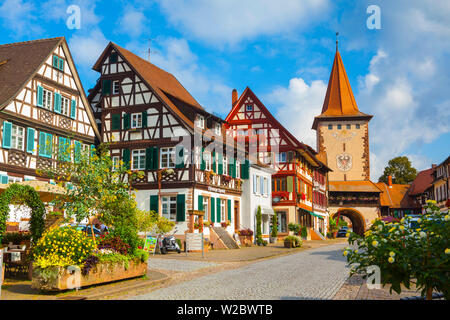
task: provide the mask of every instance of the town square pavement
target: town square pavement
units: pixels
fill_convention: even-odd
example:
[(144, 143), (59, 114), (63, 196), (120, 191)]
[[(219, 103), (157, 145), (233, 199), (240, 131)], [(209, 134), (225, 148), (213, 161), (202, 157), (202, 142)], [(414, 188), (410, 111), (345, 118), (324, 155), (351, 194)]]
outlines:
[[(183, 299), (206, 300), (217, 299), (221, 300), (236, 299), (332, 299), (348, 277), (349, 270), (346, 266), (346, 261), (342, 254), (342, 250), (348, 243), (331, 245), (308, 250), (285, 256), (252, 263), (239, 268), (206, 275), (195, 279), (179, 283), (147, 293), (127, 298), (140, 300), (151, 299), (159, 299), (170, 300)], [(193, 263), (188, 261), (180, 262), (180, 266), (184, 263)], [(168, 259), (167, 263), (173, 264), (173, 260)], [(162, 268), (160, 260), (158, 268)]]

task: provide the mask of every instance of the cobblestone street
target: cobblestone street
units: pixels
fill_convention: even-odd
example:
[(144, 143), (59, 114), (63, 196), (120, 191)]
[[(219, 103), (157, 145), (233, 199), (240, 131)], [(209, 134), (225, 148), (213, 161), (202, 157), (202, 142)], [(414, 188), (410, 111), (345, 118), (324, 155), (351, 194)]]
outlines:
[[(335, 244), (329, 246), (321, 247), (289, 255), (253, 263), (236, 269), (223, 271), (180, 283), (154, 291), (136, 296), (128, 299), (196, 299), (200, 300), (217, 299), (331, 299), (344, 283), (348, 275), (348, 268), (340, 250), (347, 244)], [(154, 261), (161, 266), (163, 261)], [(186, 262), (180, 260), (180, 266)]]

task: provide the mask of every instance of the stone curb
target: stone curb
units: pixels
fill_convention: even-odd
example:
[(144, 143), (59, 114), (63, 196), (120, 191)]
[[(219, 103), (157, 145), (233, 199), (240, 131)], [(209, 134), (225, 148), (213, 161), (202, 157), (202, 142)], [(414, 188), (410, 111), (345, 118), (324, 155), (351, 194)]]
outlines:
[(93, 294), (89, 295), (70, 295), (56, 299), (59, 300), (93, 300), (102, 297), (117, 294), (122, 292), (145, 287), (155, 287), (159, 285), (163, 284), (171, 280), (170, 276), (166, 275), (164, 278), (151, 281), (142, 283), (139, 283), (107, 291), (100, 293)]

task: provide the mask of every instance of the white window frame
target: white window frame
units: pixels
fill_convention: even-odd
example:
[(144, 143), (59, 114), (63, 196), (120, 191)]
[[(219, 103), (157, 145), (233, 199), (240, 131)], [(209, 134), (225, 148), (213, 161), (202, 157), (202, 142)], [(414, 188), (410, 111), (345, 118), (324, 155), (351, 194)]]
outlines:
[[(287, 161), (287, 153), (285, 152), (280, 152), (278, 153), (277, 154), (277, 163), (286, 163)], [(284, 157), (284, 162), (283, 160)]]
[(249, 112), (253, 111), (253, 104), (247, 104), (246, 107), (246, 111)]
[(236, 178), (240, 179), (240, 161), (238, 160), (236, 160)]
[(25, 141), (25, 128), (14, 124), (12, 124), (11, 135), (11, 148), (20, 150), (24, 151)]
[(221, 222), (225, 222), (226, 220), (226, 200), (224, 199), (220, 199), (221, 216)]
[[(145, 160), (146, 154), (146, 150), (144, 149), (134, 149), (136, 150), (132, 150), (132, 169), (135, 170), (145, 170), (145, 166), (146, 158)], [(136, 156), (136, 161), (135, 159)]]
[(211, 153), (206, 152), (203, 154), (205, 165), (205, 171), (211, 171), (212, 169), (212, 158)]
[(8, 183), (15, 183), (22, 182), (23, 180), (22, 178), (18, 177), (16, 177), (8, 176)]
[(203, 201), (204, 217), (204, 221), (208, 221), (209, 219), (209, 209), (210, 211), (209, 204), (209, 198), (207, 197), (203, 197)]
[(258, 179), (256, 174), (253, 174), (253, 194), (257, 194), (258, 190)]
[(268, 184), (268, 178), (264, 177), (264, 195), (267, 196), (268, 196), (269, 191)]
[(202, 128), (200, 129), (205, 129), (205, 120), (204, 116), (200, 115), (197, 115), (197, 127)]
[(61, 96), (61, 114), (62, 114), (68, 117), (70, 114), (70, 110), (71, 100), (63, 96)]
[(138, 128), (142, 128), (142, 122), (143, 118), (142, 117), (142, 113), (132, 113), (131, 116), (131, 128), (134, 129)]
[(226, 156), (224, 154), (223, 159), (223, 175), (229, 175), (228, 168), (228, 160)]
[(112, 90), (114, 95), (119, 94), (120, 92), (120, 82), (119, 80), (115, 80), (114, 82), (113, 80)]
[(44, 88), (43, 89), (43, 105), (42, 103), (43, 108), (44, 108), (48, 110), (52, 110), (53, 104), (53, 92)]
[(215, 134), (217, 135), (221, 135), (221, 127), (220, 123), (216, 123), (215, 126)]
[(161, 169), (168, 168), (175, 168), (175, 148), (173, 147), (168, 147), (166, 148), (161, 148), (160, 151), (160, 167)]
[(112, 156), (112, 171), (116, 171), (119, 167), (120, 160), (120, 156)]
[(176, 196), (162, 196), (161, 199), (162, 216), (168, 219), (168, 220), (176, 222), (177, 205)]

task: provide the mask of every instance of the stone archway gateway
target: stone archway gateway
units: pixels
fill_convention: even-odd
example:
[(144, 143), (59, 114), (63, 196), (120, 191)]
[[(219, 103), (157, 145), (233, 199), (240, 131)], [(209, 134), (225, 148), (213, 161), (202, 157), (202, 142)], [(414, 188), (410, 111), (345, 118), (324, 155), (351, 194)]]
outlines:
[(0, 240), (2, 235), (6, 230), (6, 221), (9, 215), (10, 210), (9, 205), (13, 204), (17, 205), (24, 204), (31, 208), (30, 231), (33, 244), (41, 237), (44, 230), (45, 223), (44, 219), (45, 213), (45, 207), (36, 190), (30, 186), (17, 184), (12, 184), (0, 194)]
[(362, 236), (364, 234), (366, 227), (364, 217), (358, 210), (350, 208), (342, 208), (332, 215), (332, 219), (337, 219), (339, 215), (339, 217), (346, 217), (351, 220), (353, 232), (357, 233), (357, 234)]

